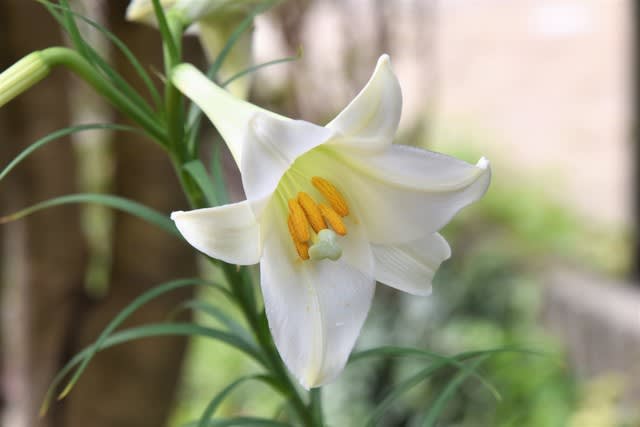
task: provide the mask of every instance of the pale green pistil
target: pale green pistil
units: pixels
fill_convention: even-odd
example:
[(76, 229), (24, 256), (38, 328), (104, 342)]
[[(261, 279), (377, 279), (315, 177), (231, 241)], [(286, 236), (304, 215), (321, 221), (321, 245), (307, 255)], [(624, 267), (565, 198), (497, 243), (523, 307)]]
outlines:
[(327, 229), (322, 229), (317, 235), (317, 240), (309, 249), (309, 255), (312, 260), (319, 260), (328, 259), (335, 261), (341, 257), (342, 253), (342, 249), (337, 240), (337, 235), (333, 230)]

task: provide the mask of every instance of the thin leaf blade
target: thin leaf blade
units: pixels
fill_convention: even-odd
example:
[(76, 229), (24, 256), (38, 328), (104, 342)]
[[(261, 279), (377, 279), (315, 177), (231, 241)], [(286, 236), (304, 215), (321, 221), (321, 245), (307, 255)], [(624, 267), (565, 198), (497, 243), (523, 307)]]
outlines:
[(38, 203), (14, 213), (0, 217), (0, 224), (6, 223), (20, 219), (39, 211), (52, 207), (68, 204), (81, 203), (93, 203), (100, 204), (129, 213), (159, 227), (168, 233), (181, 238), (181, 235), (169, 217), (137, 202), (124, 198), (112, 195), (89, 193), (78, 193), (54, 198)]

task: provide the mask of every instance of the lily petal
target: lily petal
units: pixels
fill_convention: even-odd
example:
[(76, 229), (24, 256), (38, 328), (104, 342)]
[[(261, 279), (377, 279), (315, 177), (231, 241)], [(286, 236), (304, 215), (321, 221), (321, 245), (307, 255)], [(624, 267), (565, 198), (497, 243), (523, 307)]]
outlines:
[(375, 70), (367, 84), (352, 102), (334, 119), (326, 126), (336, 131), (346, 137), (340, 142), (354, 148), (368, 150), (380, 150), (391, 144), (399, 123), (402, 106), (402, 95), (400, 85), (391, 67), (389, 55), (382, 55), (379, 59)]
[(259, 112), (265, 115), (284, 120), (292, 120), (261, 108), (237, 98), (215, 84), (191, 64), (180, 64), (174, 68), (171, 74), (171, 80), (178, 89), (200, 107), (212, 122), (227, 144), (237, 164), (241, 165), (242, 148), (245, 131), (251, 117)]
[(375, 262), (375, 276), (377, 281), (405, 292), (415, 295), (425, 296), (431, 294), (432, 280), (441, 263), (450, 257), (451, 251), (447, 241), (437, 232), (422, 239), (410, 242), (394, 245), (372, 245), (372, 250)]
[(313, 262), (299, 260), (286, 231), (281, 228), (266, 238), (261, 266), (261, 287), (270, 328), (279, 352), (288, 368), (306, 388), (317, 387), (334, 379), (343, 369), (368, 313), (374, 292), (375, 284), (372, 273), (371, 251), (363, 236), (353, 236), (349, 239), (344, 239), (343, 256), (337, 261), (326, 260)]
[(299, 156), (324, 143), (334, 135), (333, 131), (302, 120), (281, 119), (258, 113), (251, 118), (243, 145), (242, 160), (240, 167), (243, 185), (248, 200), (254, 200), (265, 199), (275, 191), (281, 178)]
[(488, 161), (483, 158), (475, 166), (454, 158), (425, 150), (399, 145), (393, 145), (381, 153), (357, 153), (352, 150), (339, 150), (334, 145), (332, 151), (343, 164), (342, 169), (335, 165), (336, 181), (343, 183), (340, 190), (346, 192), (349, 202), (360, 207), (360, 219), (371, 242), (378, 244), (395, 244), (418, 239), (438, 231), (462, 208), (480, 198), (486, 191), (490, 182), (491, 174)]
[(187, 242), (203, 253), (231, 264), (248, 265), (259, 263), (262, 250), (260, 226), (248, 201), (241, 202), (212, 208), (199, 209), (186, 212), (182, 211), (172, 212), (171, 218)]

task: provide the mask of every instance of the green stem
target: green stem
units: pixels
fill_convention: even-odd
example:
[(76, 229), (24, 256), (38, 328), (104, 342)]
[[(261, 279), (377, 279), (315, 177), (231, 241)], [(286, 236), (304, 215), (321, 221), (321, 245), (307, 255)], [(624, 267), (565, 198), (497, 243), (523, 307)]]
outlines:
[(321, 388), (315, 388), (310, 391), (310, 397), (309, 410), (311, 414), (315, 426), (323, 426), (323, 421), (321, 393)]
[[(183, 140), (184, 124), (184, 115), (182, 105), (182, 97), (178, 89), (174, 86), (168, 77), (165, 86), (165, 108), (167, 119), (169, 142), (170, 145), (183, 160), (188, 156), (183, 145), (178, 143)], [(163, 47), (165, 70), (166, 76), (169, 76), (173, 68), (180, 63), (182, 51), (181, 38), (184, 27), (181, 19), (177, 15), (169, 14), (166, 21), (170, 35), (169, 40), (163, 39)]]
[(72, 71), (95, 89), (99, 93), (104, 96), (107, 100), (119, 110), (137, 123), (155, 139), (163, 145), (167, 144), (167, 135), (157, 121), (129, 101), (129, 99), (101, 76), (93, 67), (93, 66), (78, 53), (70, 49), (61, 47), (52, 47), (39, 52), (43, 60), (50, 66), (63, 65)]
[(322, 425), (315, 422), (313, 415), (300, 396), (295, 385), (291, 380), (273, 342), (264, 313), (258, 313), (255, 307), (253, 295), (248, 294), (253, 292), (252, 284), (247, 280), (247, 276), (243, 275), (245, 268), (238, 269), (236, 266), (224, 263), (222, 265), (225, 276), (229, 282), (233, 287), (234, 294), (236, 294), (244, 315), (258, 342), (263, 352), (267, 357), (274, 375), (279, 379), (284, 387), (287, 391), (287, 397), (303, 425), (311, 427), (315, 426), (318, 427)]

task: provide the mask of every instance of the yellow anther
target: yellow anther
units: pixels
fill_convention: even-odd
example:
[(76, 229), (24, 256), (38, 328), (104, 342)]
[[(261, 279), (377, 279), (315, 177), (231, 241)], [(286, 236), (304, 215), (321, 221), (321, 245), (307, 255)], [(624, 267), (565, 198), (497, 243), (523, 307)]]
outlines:
[(324, 204), (320, 204), (319, 208), (323, 216), (326, 221), (336, 233), (342, 236), (347, 235), (347, 230), (345, 225), (340, 216), (333, 208), (329, 206)]
[(315, 232), (318, 233), (320, 230), (328, 228), (327, 227), (318, 206), (312, 198), (311, 196), (304, 192), (300, 192), (298, 195), (298, 201), (300, 205), (304, 211), (309, 222)]
[(291, 234), (294, 245), (299, 256), (303, 260), (309, 259), (309, 244), (306, 242), (300, 242), (296, 240), (294, 232), (294, 228), (292, 218), (290, 214), (288, 221), (288, 226), (290, 234)]
[(307, 242), (310, 238), (309, 223), (303, 209), (302, 208), (296, 199), (290, 199), (288, 202), (289, 211), (290, 215), (289, 215), (292, 225), (292, 237), (299, 242)]
[(311, 181), (315, 188), (326, 198), (330, 205), (336, 213), (343, 217), (349, 215), (349, 209), (346, 201), (341, 194), (336, 188), (335, 186), (325, 179), (317, 176), (313, 176)]

